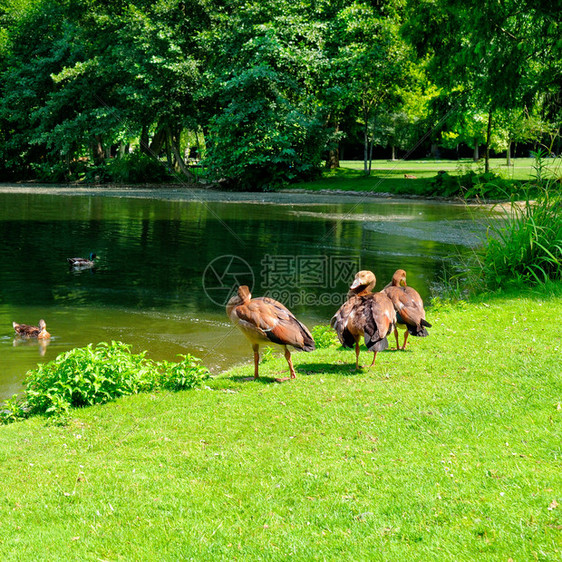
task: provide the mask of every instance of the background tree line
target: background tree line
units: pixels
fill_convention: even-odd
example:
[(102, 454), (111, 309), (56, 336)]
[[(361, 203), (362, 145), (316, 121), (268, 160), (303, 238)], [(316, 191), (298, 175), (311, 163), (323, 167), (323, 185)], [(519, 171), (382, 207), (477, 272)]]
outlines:
[(337, 167), (341, 142), (360, 141), (367, 174), (374, 147), (388, 147), (388, 154), (426, 152), (471, 146), (477, 159), (482, 145), (487, 163), (490, 149), (510, 155), (514, 143), (532, 141), (559, 152), (561, 147), (554, 144), (561, 122), (562, 92), (561, 1), (543, 0), (415, 0), (131, 0), (0, 0), (0, 179), (157, 181), (174, 173), (193, 180), (190, 156), (202, 161), (206, 179), (239, 189), (260, 189), (314, 177), (324, 164)]

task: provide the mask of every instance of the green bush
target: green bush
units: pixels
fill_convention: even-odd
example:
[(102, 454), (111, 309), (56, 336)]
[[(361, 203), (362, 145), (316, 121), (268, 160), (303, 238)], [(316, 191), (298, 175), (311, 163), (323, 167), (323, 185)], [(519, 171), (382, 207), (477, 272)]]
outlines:
[(336, 334), (334, 330), (330, 326), (322, 325), (318, 325), (313, 327), (311, 333), (315, 341), (316, 349), (325, 349), (334, 347), (338, 347), (340, 344)]
[(83, 178), (85, 182), (90, 183), (108, 183), (112, 181), (112, 179), (109, 168), (108, 164), (104, 162), (98, 165), (94, 165), (88, 166), (85, 170), (83, 174)]
[(25, 383), (26, 387), (22, 401), (13, 398), (5, 403), (4, 409), (0, 414), (0, 420), (5, 423), (34, 415), (52, 416), (64, 422), (73, 408), (105, 403), (123, 396), (161, 389), (176, 391), (196, 387), (209, 376), (208, 370), (199, 364), (199, 359), (188, 355), (182, 355), (183, 360), (177, 363), (165, 361), (157, 362), (147, 359), (144, 352), (137, 354), (131, 353), (129, 345), (114, 341), (109, 344), (101, 342), (94, 348), (91, 344), (86, 347), (73, 349), (60, 355), (53, 361), (40, 365), (35, 369), (28, 372)]
[(107, 163), (107, 169), (110, 180), (116, 183), (129, 183), (133, 184), (140, 183), (159, 183), (170, 179), (170, 175), (167, 171), (165, 164), (156, 158), (145, 154), (135, 152), (119, 158), (114, 158)]
[(65, 183), (78, 181), (83, 178), (88, 168), (87, 161), (79, 159), (67, 163), (59, 161), (53, 162), (45, 161), (38, 163), (32, 163), (31, 168), (36, 180), (45, 183)]
[(66, 183), (69, 179), (69, 171), (67, 165), (60, 162), (52, 163), (42, 162), (40, 163), (32, 163), (31, 166), (37, 180), (44, 183)]
[(83, 179), (89, 183), (113, 183), (124, 184), (157, 183), (168, 181), (170, 177), (165, 164), (156, 158), (145, 154), (135, 152), (119, 157), (109, 159), (98, 165), (92, 165), (87, 168), (83, 174)]
[(512, 180), (507, 180), (492, 172), (480, 173), (471, 170), (463, 174), (454, 176), (444, 172), (440, 173), (429, 182), (430, 186), (427, 194), (448, 197), (461, 197), (467, 199), (503, 199), (508, 198), (512, 195), (520, 192), (520, 183)]

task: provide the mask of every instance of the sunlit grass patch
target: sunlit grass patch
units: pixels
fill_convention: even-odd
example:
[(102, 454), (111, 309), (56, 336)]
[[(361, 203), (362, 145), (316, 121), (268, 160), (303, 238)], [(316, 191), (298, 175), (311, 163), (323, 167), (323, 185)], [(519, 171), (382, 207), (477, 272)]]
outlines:
[[(427, 308), (428, 318), (433, 325), (428, 338), (410, 338), (406, 352), (390, 350), (378, 354), (375, 368), (354, 370), (354, 351), (330, 346), (311, 353), (293, 353), (297, 379), (280, 385), (273, 380), (288, 369), (282, 354), (267, 354), (258, 382), (242, 380), (254, 372), (251, 364), (241, 365), (188, 392), (153, 391), (74, 411), (67, 427), (46, 427), (40, 417), (0, 428), (0, 461), (3, 467), (4, 500), (0, 505), (0, 545), (5, 559), (180, 559), (187, 556), (199, 559), (285, 560), (290, 554), (297, 559), (401, 560), (522, 559), (558, 559), (562, 552), (561, 470), (562, 390), (560, 367), (561, 333), (553, 327), (562, 312), (562, 290), (557, 283), (539, 290), (483, 297), (463, 304)], [(370, 363), (371, 354), (362, 349), (361, 364)]]
[[(439, 175), (445, 173), (449, 176), (458, 177), (474, 172), (479, 174), (483, 173), (483, 163), (465, 159), (461, 160), (376, 160), (372, 162), (370, 175), (365, 175), (363, 161), (342, 160), (338, 169), (324, 171), (320, 179), (304, 183), (297, 183), (290, 187), (298, 189), (351, 191), (379, 193), (390, 193), (398, 195), (422, 195), (439, 194), (439, 189), (434, 184)], [(504, 158), (491, 159), (491, 172), (499, 176), (502, 184), (516, 181), (527, 180), (532, 176), (535, 160), (531, 158), (512, 159), (512, 166), (507, 166)], [(556, 160), (544, 164), (549, 169), (556, 165)], [(502, 187), (495, 195), (499, 196), (506, 190)], [(507, 198), (503, 194), (501, 198)]]

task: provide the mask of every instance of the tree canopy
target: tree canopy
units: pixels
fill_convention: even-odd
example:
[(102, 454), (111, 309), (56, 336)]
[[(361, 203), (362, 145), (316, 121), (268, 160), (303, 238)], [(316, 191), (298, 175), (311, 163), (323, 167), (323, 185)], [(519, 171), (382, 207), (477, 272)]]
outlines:
[(120, 0), (111, 3), (92, 0), (0, 0), (0, 180), (30, 178), (55, 180), (113, 178), (124, 166), (153, 161), (152, 169), (192, 182), (191, 156), (205, 169), (207, 180), (238, 189), (272, 188), (318, 175), (325, 160), (336, 166), (339, 143), (344, 137), (362, 143), (366, 174), (374, 144), (407, 151), (424, 143), (451, 146), (460, 143), (509, 151), (512, 142), (540, 139), (558, 129), (561, 121), (562, 45), (560, 38), (561, 2), (444, 0), (295, 0), (152, 0)]

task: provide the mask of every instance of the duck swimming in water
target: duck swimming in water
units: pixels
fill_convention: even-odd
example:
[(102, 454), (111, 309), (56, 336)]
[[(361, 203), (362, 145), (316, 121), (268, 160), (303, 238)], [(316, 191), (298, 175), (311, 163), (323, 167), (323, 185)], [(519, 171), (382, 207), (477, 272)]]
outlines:
[(97, 257), (95, 253), (90, 253), (88, 259), (79, 257), (67, 258), (67, 261), (72, 268), (79, 269), (93, 268), (95, 264), (94, 261)]
[(17, 335), (21, 337), (28, 338), (46, 339), (52, 336), (47, 332), (45, 320), (41, 319), (38, 324), (38, 327), (24, 324), (19, 324), (13, 321), (13, 327)]

